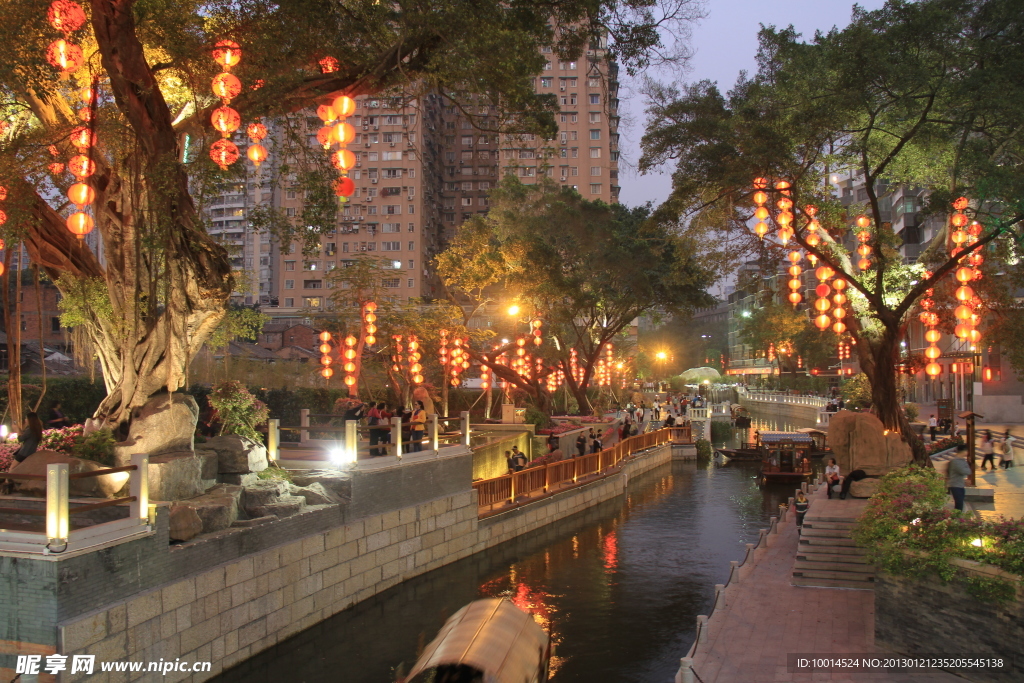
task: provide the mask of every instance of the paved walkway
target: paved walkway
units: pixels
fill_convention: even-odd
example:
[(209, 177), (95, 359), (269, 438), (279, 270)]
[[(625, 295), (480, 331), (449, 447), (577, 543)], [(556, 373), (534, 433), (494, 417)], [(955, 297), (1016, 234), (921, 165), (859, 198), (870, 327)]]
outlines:
[[(790, 672), (787, 662), (790, 654), (813, 654), (819, 656), (887, 654), (874, 643), (874, 591), (797, 587), (790, 584), (798, 537), (795, 523), (782, 524), (766, 549), (758, 551), (759, 559), (752, 569), (742, 570), (741, 583), (728, 587), (721, 605), (709, 621), (708, 630), (694, 656), (695, 680), (704, 683), (753, 683), (787, 681), (872, 681), (944, 683), (963, 680), (941, 671), (923, 673), (830, 673), (826, 672), (802, 673)], [(812, 496), (812, 507), (807, 516), (854, 516), (863, 508), (864, 500), (826, 500), (822, 491)]]

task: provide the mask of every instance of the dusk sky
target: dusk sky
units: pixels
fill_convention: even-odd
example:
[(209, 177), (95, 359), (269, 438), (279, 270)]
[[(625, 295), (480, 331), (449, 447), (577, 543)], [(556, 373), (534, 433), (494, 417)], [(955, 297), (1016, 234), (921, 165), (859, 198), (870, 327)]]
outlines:
[[(708, 79), (717, 82), (721, 90), (726, 91), (734, 84), (740, 71), (745, 69), (752, 74), (756, 69), (757, 34), (761, 24), (783, 26), (791, 24), (808, 40), (816, 30), (848, 25), (853, 4), (847, 0), (777, 0), (771, 3), (760, 0), (708, 0), (707, 15), (693, 30), (693, 46), (696, 53), (685, 78), (687, 82)], [(657, 204), (667, 199), (670, 188), (669, 174), (649, 174), (641, 177), (634, 169), (640, 155), (639, 145), (645, 122), (643, 98), (635, 90), (636, 82), (625, 77), (620, 95), (623, 124), (620, 129), (623, 160), (620, 165), (621, 202), (634, 207), (649, 200)], [(884, 5), (884, 0), (863, 0), (857, 4), (868, 9), (876, 9)]]

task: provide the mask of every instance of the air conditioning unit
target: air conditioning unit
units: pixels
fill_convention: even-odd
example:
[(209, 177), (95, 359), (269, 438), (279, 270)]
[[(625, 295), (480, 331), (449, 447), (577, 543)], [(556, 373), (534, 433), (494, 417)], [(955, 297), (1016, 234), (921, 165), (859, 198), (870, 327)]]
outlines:
[(564, 92), (566, 91), (566, 87), (564, 86), (560, 86), (560, 91)]
[(366, 148), (370, 148), (371, 144), (370, 142), (366, 142), (365, 145)]
[(396, 142), (392, 142), (388, 144), (390, 144), (390, 147), (395, 147)]
[(564, 182), (567, 181), (567, 176), (561, 176), (560, 180)]
[(369, 125), (367, 124), (363, 124), (362, 126), (362, 130), (366, 131), (369, 130)]
[(375, 124), (374, 126), (373, 124), (373, 130), (379, 130), (379, 124)]
[(374, 178), (370, 181), (374, 184), (376, 184), (378, 183), (378, 179), (376, 178)]

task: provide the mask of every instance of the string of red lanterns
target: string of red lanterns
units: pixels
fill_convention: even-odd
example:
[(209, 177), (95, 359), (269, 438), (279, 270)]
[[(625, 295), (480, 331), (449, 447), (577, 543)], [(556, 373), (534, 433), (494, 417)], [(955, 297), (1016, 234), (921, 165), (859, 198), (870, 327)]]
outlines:
[[(955, 291), (955, 297), (959, 303), (954, 310), (954, 316), (958, 320), (953, 333), (961, 340), (976, 344), (981, 340), (982, 336), (978, 327), (981, 321), (981, 314), (983, 303), (969, 283), (980, 279), (982, 275), (980, 268), (985, 258), (979, 250), (960, 257), (955, 276), (960, 285)], [(963, 212), (969, 205), (968, 198), (960, 197), (953, 202), (954, 214), (950, 217), (953, 228), (951, 235), (951, 256), (956, 257), (974, 244), (982, 233), (982, 226), (976, 222), (971, 222)]]
[[(337, 143), (338, 149), (330, 154), (330, 163), (340, 172), (334, 187), (339, 203), (345, 203), (355, 190), (354, 182), (348, 175), (349, 170), (356, 165), (356, 155), (346, 145), (353, 142), (356, 134), (353, 126), (345, 120), (355, 112), (356, 104), (354, 99), (346, 95), (342, 95), (335, 98), (330, 105), (323, 104), (318, 106), (317, 115), (325, 125), (317, 132), (317, 139), (327, 152)], [(323, 59), (320, 66), (323, 68)]]
[[(932, 298), (934, 294), (934, 288), (930, 288), (925, 291), (925, 296), (919, 302), (922, 311), (919, 315), (919, 319), (926, 328), (925, 339), (929, 344), (923, 353), (929, 362), (926, 364), (925, 371), (929, 376), (935, 377), (941, 373), (941, 366), (936, 361), (943, 353), (936, 344), (941, 338), (941, 332), (935, 328), (939, 322), (939, 316), (932, 310), (935, 304)], [(923, 276), (927, 279), (932, 276), (932, 272), (926, 271)]]
[(331, 333), (327, 331), (323, 331), (318, 335), (321, 342), (319, 349), (321, 356), (320, 362), (322, 366), (321, 374), (324, 378), (329, 380), (333, 375), (334, 371), (330, 366), (332, 363), (332, 358), (330, 354), (332, 348), (330, 344), (332, 337)]
[[(7, 188), (4, 186), (0, 185), (0, 202), (6, 201), (8, 193)], [(7, 213), (0, 208), (0, 227), (7, 222)], [(1, 258), (0, 261), (0, 275), (3, 275), (5, 267)], [(5, 245), (4, 240), (0, 237), (0, 251), (4, 251)]]
[(46, 59), (55, 68), (60, 70), (62, 79), (66, 79), (70, 74), (76, 72), (84, 63), (84, 55), (81, 47), (74, 43), (70, 42), (71, 34), (81, 28), (85, 23), (87, 18), (83, 9), (78, 3), (71, 0), (56, 0), (50, 4), (47, 13), (48, 20), (52, 27), (62, 33), (65, 37), (51, 42), (46, 51)]
[(419, 349), (419, 343), (418, 338), (414, 335), (410, 335), (408, 344), (409, 374), (410, 382), (415, 385), (422, 384), (424, 379), (422, 373), (423, 368), (420, 362), (422, 355)]
[(355, 374), (356, 368), (355, 360), (357, 355), (356, 348), (358, 341), (354, 335), (350, 334), (345, 337), (344, 342), (345, 348), (343, 354), (343, 358), (345, 362), (343, 368), (346, 374), (344, 380), (345, 386), (350, 387), (355, 386), (356, 380)]
[(238, 112), (229, 105), (232, 99), (241, 92), (241, 81), (229, 71), (241, 61), (242, 51), (238, 44), (229, 40), (222, 40), (217, 42), (212, 53), (213, 58), (222, 68), (222, 72), (212, 79), (212, 91), (221, 101), (222, 105), (214, 110), (211, 115), (211, 124), (223, 137), (212, 144), (209, 152), (211, 159), (224, 171), (239, 158), (239, 149), (229, 138), (240, 126), (241, 118)]
[(857, 263), (858, 267), (861, 271), (866, 271), (871, 267), (872, 263), (870, 259), (873, 250), (870, 244), (866, 243), (871, 239), (871, 234), (869, 230), (872, 220), (865, 215), (858, 215), (855, 220), (856, 224), (859, 229), (856, 235), (857, 240), (861, 243), (856, 250), (860, 258)]
[(377, 317), (375, 313), (377, 309), (377, 304), (372, 301), (364, 303), (362, 314), (365, 334), (364, 339), (366, 344), (372, 346), (376, 343), (376, 339), (375, 335), (378, 329), (376, 325)]
[(539, 346), (542, 344), (542, 320), (538, 318), (531, 321), (531, 329), (534, 337), (533, 341), (534, 345)]

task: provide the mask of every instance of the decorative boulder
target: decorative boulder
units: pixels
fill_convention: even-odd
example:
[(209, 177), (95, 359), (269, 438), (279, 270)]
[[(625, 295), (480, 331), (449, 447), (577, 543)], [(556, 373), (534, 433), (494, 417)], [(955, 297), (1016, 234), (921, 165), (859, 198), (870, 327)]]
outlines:
[(306, 505), (334, 505), (342, 503), (341, 499), (332, 492), (328, 491), (322, 484), (315, 482), (305, 487), (292, 486), (290, 489), (290, 494), (304, 499)]
[(339, 501), (351, 499), (351, 477), (348, 473), (335, 470), (305, 470), (292, 474), (292, 482), (296, 487), (305, 488), (315, 484), (322, 486), (330, 497)]
[(849, 491), (849, 495), (854, 498), (869, 498), (875, 493), (880, 482), (879, 478), (867, 478), (858, 481), (852, 482)]
[(202, 495), (188, 500), (187, 504), (194, 508), (202, 522), (202, 533), (209, 533), (228, 528), (238, 519), (239, 505), (242, 493), (242, 487), (223, 484), (218, 484)]
[(186, 394), (175, 393), (158, 395), (152, 398), (142, 407), (135, 409), (132, 413), (128, 437), (125, 441), (115, 444), (115, 458), (119, 465), (129, 464), (132, 454), (143, 453), (151, 457), (171, 453), (179, 453), (193, 450), (194, 435), (199, 415), (198, 405), (193, 397)]
[(869, 475), (880, 476), (891, 470), (907, 464), (912, 461), (912, 453), (909, 446), (897, 432), (887, 433), (879, 419), (870, 413), (857, 413), (843, 410), (831, 416), (828, 432), (828, 440), (841, 471), (847, 473), (858, 469), (863, 470)]
[(169, 524), (169, 535), (171, 540), (184, 541), (190, 540), (203, 531), (203, 524), (196, 510), (188, 504), (180, 504), (170, 507)]
[[(45, 476), (48, 464), (68, 464), (69, 474), (94, 471), (106, 468), (102, 464), (89, 460), (77, 458), (55, 451), (41, 450), (34, 453), (20, 463), (15, 463), (10, 469), (10, 473), (37, 475)], [(127, 482), (130, 476), (128, 471), (80, 479), (70, 479), (69, 484), (69, 496), (74, 497), (99, 497), (110, 498), (119, 492)], [(23, 492), (45, 495), (45, 480), (16, 480), (18, 489)]]
[(149, 471), (148, 482), (150, 500), (171, 501), (189, 499), (204, 493), (202, 477), (202, 460), (190, 452), (183, 453), (170, 453), (149, 458)]
[(268, 465), (267, 451), (265, 445), (248, 438), (235, 435), (225, 435), (211, 438), (201, 445), (200, 452), (207, 451), (214, 451), (217, 455), (217, 473), (222, 474), (240, 474), (263, 471)]

